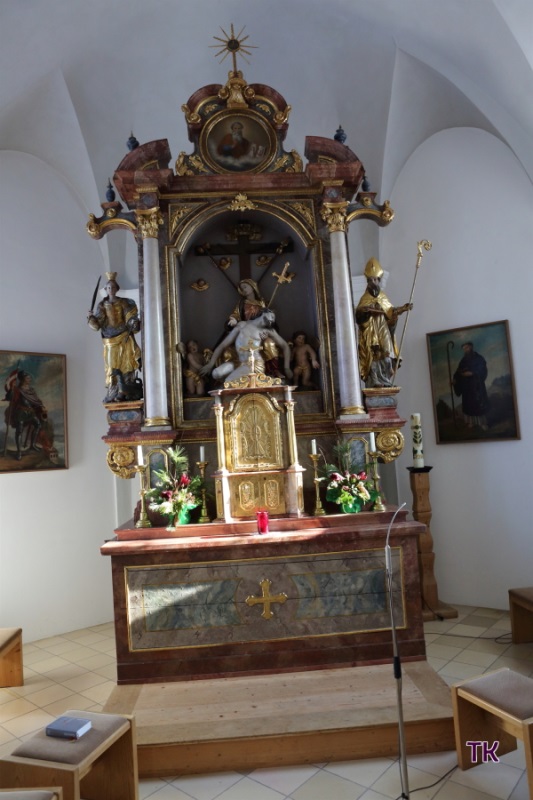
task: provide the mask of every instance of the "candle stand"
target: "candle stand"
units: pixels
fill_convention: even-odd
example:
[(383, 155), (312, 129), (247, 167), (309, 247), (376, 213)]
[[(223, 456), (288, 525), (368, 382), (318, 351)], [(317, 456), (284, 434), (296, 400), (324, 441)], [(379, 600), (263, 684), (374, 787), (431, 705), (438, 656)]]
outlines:
[(202, 487), (201, 491), (202, 499), (201, 514), (199, 519), (199, 523), (210, 523), (211, 519), (207, 513), (206, 499), (205, 478), (205, 474), (206, 468), (209, 462), (201, 460), (202, 461), (196, 462), (199, 469), (202, 481)]
[(322, 506), (319, 489), (320, 480), (318, 476), (318, 460), (320, 456), (319, 454), (311, 453), (309, 456), (313, 463), (314, 473), (315, 495), (315, 501), (314, 516), (318, 516), (325, 515), (325, 512)]
[(152, 526), (147, 513), (146, 506), (146, 500), (145, 496), (147, 491), (146, 478), (147, 471), (149, 468), (149, 464), (138, 464), (134, 469), (140, 474), (140, 511), (139, 518), (135, 526), (137, 528), (151, 528)]
[(378, 469), (378, 463), (379, 451), (369, 451), (368, 454), (371, 460), (373, 476), (372, 477), (375, 491), (378, 493), (378, 497), (374, 503), (373, 510), (377, 512), (382, 512), (386, 510), (386, 508), (382, 500), (380, 481), (380, 477)]
[(410, 479), (410, 485), (413, 496), (413, 518), (425, 525), (425, 532), (419, 535), (418, 554), (421, 584), (422, 606), (422, 612), (424, 621), (436, 619), (449, 619), (458, 617), (457, 610), (439, 600), (437, 583), (434, 573), (434, 567), (435, 555), (433, 551), (433, 539), (430, 529), (430, 523), (432, 512), (429, 497), (429, 490), (430, 486), (429, 473), (432, 467), (409, 467)]

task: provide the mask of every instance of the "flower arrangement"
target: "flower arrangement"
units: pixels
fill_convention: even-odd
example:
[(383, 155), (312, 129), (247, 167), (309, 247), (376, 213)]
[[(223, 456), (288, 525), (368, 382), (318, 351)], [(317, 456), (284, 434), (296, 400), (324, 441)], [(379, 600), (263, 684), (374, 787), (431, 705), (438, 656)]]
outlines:
[(366, 506), (374, 503), (379, 498), (379, 493), (364, 469), (360, 469), (353, 463), (350, 443), (340, 442), (333, 449), (338, 461), (338, 466), (333, 464), (326, 464), (324, 470), (325, 474), (323, 480), (327, 480), (326, 489), (326, 500), (341, 506), (344, 513), (358, 513)]
[(147, 492), (146, 496), (150, 503), (149, 508), (168, 518), (170, 525), (174, 526), (187, 523), (190, 511), (201, 504), (203, 483), (200, 475), (189, 476), (189, 468), (188, 457), (183, 447), (178, 445), (174, 448), (170, 447), (166, 450), (168, 467), (152, 471), (157, 479), (157, 484)]

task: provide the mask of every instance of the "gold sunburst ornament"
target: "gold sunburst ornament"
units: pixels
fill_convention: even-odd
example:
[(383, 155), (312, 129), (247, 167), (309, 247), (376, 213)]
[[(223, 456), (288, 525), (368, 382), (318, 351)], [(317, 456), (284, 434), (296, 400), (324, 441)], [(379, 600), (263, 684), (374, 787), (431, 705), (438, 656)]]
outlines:
[(216, 57), (220, 57), (220, 63), (222, 63), (228, 55), (231, 55), (233, 63), (233, 72), (237, 72), (237, 55), (241, 56), (247, 63), (250, 63), (246, 57), (251, 55), (251, 49), (257, 49), (257, 47), (249, 44), (244, 44), (249, 37), (248, 35), (242, 37), (245, 27), (244, 25), (240, 32), (235, 36), (233, 23), (231, 24), (230, 35), (221, 27), (220, 29), (226, 38), (215, 36), (213, 38), (222, 44), (209, 45), (212, 48), (217, 48)]

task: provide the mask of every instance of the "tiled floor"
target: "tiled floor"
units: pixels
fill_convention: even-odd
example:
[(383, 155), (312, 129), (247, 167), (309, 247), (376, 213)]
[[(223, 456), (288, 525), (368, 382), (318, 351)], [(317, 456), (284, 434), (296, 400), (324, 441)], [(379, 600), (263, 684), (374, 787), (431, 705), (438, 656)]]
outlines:
[[(115, 685), (115, 654), (113, 625), (110, 623), (34, 642), (24, 646), (25, 686), (0, 690), (0, 755), (11, 752), (20, 742), (69, 708), (100, 711)], [(248, 773), (226, 773), (203, 776), (189, 776), (140, 781), (140, 800), (314, 800), (389, 800), (400, 797), (402, 791), (398, 761), (381, 759), (255, 770)], [(458, 619), (425, 623), (428, 660), (449, 684), (504, 665), (529, 676), (533, 676), (533, 644), (514, 646), (510, 643), (510, 626), (507, 612), (458, 606)], [(454, 752), (408, 757), (408, 777), (410, 793), (421, 799), (454, 800), (529, 800), (524, 752), (521, 746), (516, 752), (502, 757), (501, 762), (479, 766), (467, 772), (455, 769), (457, 762)]]

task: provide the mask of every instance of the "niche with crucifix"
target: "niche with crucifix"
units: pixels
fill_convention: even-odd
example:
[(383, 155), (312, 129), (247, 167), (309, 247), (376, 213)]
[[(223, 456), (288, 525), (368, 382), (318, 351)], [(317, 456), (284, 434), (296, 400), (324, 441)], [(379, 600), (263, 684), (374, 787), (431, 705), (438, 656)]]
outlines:
[[(324, 412), (323, 386), (326, 349), (320, 334), (317, 308), (315, 264), (308, 250), (288, 224), (277, 217), (253, 208), (246, 208), (241, 211), (224, 210), (195, 233), (182, 257), (173, 252), (176, 299), (176, 348), (179, 355), (176, 368), (178, 402), (182, 402), (184, 420), (206, 420), (212, 413), (207, 393), (222, 387), (241, 367), (244, 374), (248, 372), (250, 353), (243, 353), (237, 338), (238, 323), (251, 322), (260, 328), (261, 346), (254, 354), (255, 371), (297, 387), (299, 413), (315, 414)], [(270, 321), (264, 326), (265, 315)]]

